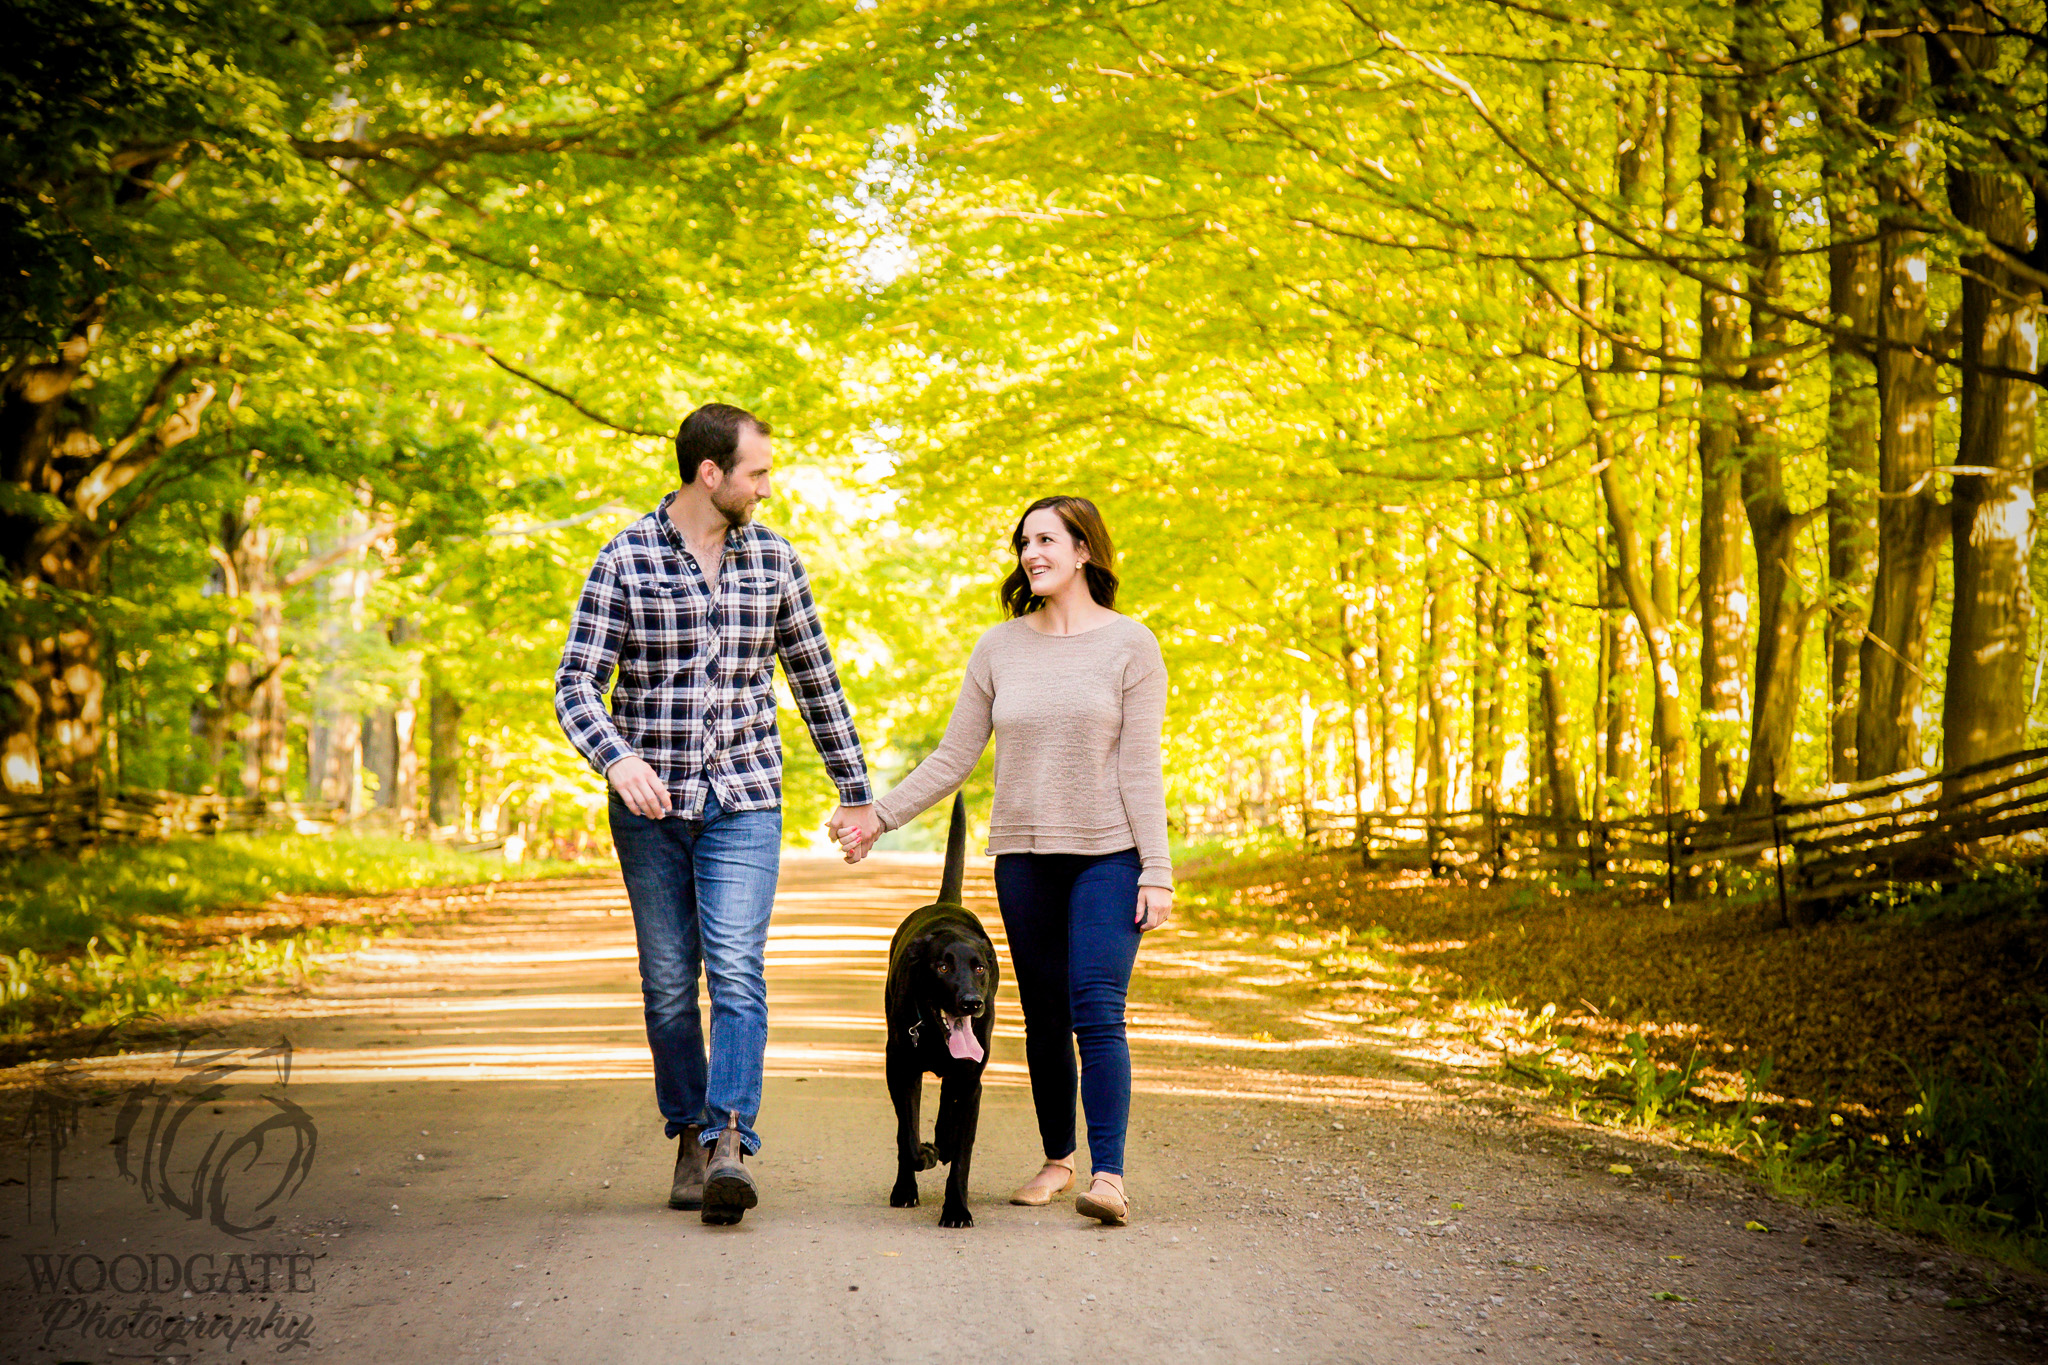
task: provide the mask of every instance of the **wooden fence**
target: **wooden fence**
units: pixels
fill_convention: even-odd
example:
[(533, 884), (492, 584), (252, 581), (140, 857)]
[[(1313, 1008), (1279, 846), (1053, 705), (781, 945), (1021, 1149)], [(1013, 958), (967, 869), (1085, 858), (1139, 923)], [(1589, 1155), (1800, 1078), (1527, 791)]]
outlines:
[(94, 843), (212, 836), (224, 832), (266, 830), (322, 831), (333, 827), (337, 813), (334, 807), (253, 798), (182, 794), (162, 791), (75, 789), (28, 797), (0, 797), (0, 856), (39, 850), (73, 849)]
[[(1880, 891), (1953, 882), (1988, 862), (2048, 858), (2048, 749), (2038, 749), (1943, 773), (1910, 772), (1737, 813), (1686, 812), (1596, 820), (1569, 820), (1504, 811), (1425, 814), (1316, 807), (1306, 833), (1314, 847), (1356, 849), (1367, 866), (1406, 866), (1492, 878), (1584, 878), (1594, 885), (1635, 889), (1679, 899), (1764, 880), (1785, 915), (1806, 918)], [(191, 837), (250, 830), (323, 831), (337, 824), (336, 808), (255, 798), (183, 795), (164, 791), (82, 791), (0, 799), (0, 855), (113, 841)], [(498, 843), (459, 846), (482, 852)]]
[(1879, 891), (1956, 882), (1988, 862), (2048, 857), (2048, 749), (2038, 749), (1944, 773), (1909, 772), (1791, 800), (1775, 798), (1764, 810), (1722, 813), (1692, 812), (1571, 821), (1504, 811), (1427, 814), (1317, 808), (1307, 836), (1315, 847), (1356, 849), (1367, 866), (1411, 866), (1484, 877), (1583, 877), (1596, 885), (1639, 889), (1675, 899), (1728, 890), (1735, 883), (1763, 880), (1785, 914), (1808, 918)]

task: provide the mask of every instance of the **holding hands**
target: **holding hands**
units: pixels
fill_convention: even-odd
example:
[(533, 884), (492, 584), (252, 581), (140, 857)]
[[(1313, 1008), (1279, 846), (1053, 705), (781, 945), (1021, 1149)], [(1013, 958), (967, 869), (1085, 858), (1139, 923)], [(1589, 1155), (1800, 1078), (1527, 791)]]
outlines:
[(827, 824), (827, 828), (839, 846), (848, 865), (860, 862), (872, 849), (874, 842), (882, 833), (881, 820), (873, 804), (855, 807), (839, 806)]
[[(849, 865), (857, 863), (867, 856), (882, 831), (881, 820), (873, 805), (850, 807), (842, 805), (836, 809), (826, 825)], [(1156, 886), (1141, 886), (1138, 891), (1134, 920), (1142, 933), (1160, 927), (1170, 919), (1174, 893), (1169, 889)]]

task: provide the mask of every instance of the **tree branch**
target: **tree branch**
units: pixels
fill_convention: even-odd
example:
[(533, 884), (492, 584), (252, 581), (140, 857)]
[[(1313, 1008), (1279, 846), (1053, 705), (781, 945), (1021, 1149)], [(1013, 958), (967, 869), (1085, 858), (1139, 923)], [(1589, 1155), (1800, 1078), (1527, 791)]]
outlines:
[(547, 382), (505, 360), (487, 343), (469, 336), (418, 326), (378, 323), (351, 326), (347, 330), (370, 335), (386, 335), (402, 332), (452, 343), (477, 351), (494, 365), (560, 400), (596, 424), (627, 434), (662, 440), (669, 440), (672, 433), (645, 429), (618, 422), (590, 408), (574, 395)]

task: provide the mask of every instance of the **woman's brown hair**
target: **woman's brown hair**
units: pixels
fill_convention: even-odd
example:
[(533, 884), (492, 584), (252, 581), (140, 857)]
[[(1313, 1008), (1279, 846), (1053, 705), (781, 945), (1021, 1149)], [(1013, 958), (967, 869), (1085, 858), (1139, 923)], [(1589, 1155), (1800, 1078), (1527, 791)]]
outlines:
[(1021, 561), (1001, 585), (1000, 597), (1008, 617), (1017, 618), (1041, 609), (1045, 600), (1033, 593), (1020, 558), (1025, 544), (1024, 523), (1036, 511), (1051, 509), (1058, 515), (1077, 545), (1088, 554), (1082, 568), (1093, 601), (1106, 608), (1113, 608), (1120, 580), (1114, 570), (1114, 548), (1100, 513), (1089, 499), (1068, 495), (1057, 495), (1039, 499), (1026, 508), (1012, 533), (1012, 548)]

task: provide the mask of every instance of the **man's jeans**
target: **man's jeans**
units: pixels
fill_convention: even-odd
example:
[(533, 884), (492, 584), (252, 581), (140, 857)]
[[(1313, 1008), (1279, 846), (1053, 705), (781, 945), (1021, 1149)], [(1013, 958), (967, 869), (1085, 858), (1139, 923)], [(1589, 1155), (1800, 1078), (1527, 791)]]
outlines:
[[(610, 824), (634, 916), (648, 1036), (654, 1065), (657, 1103), (671, 1137), (690, 1124), (705, 1125), (702, 1140), (708, 1147), (725, 1128), (728, 1112), (738, 1113), (741, 1142), (748, 1153), (758, 1152), (761, 1142), (753, 1127), (761, 1101), (767, 1032), (764, 966), (766, 940), (779, 866), (781, 811), (725, 812), (712, 792), (698, 822), (671, 816), (655, 821), (632, 813), (614, 791), (609, 802)], [(698, 1007), (697, 984), (700, 967), (708, 978), (711, 1001), (709, 1065)]]

